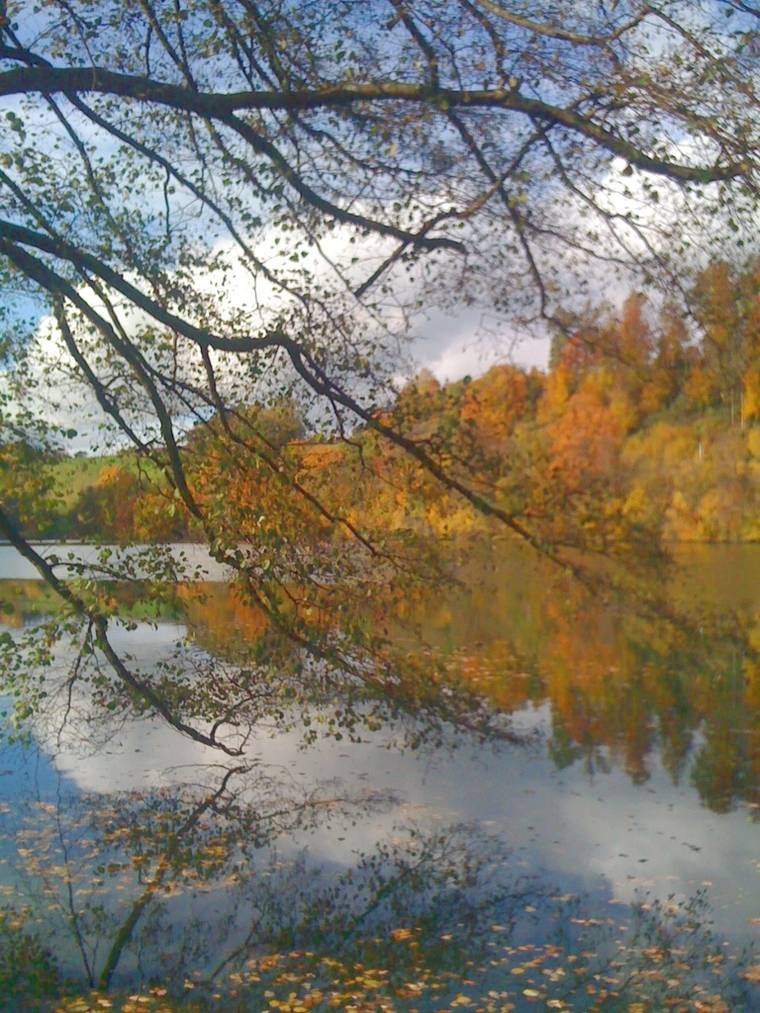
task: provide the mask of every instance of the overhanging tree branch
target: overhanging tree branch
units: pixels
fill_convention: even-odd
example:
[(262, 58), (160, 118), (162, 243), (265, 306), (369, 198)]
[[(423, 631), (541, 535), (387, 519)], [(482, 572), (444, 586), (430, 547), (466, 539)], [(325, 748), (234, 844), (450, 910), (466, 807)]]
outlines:
[[(395, 81), (335, 84), (320, 89), (289, 92), (252, 92), (218, 93), (197, 92), (168, 83), (99, 69), (36, 67), (20, 68), (0, 74), (0, 97), (29, 94), (76, 94), (99, 93), (160, 105), (226, 124), (242, 136), (256, 150), (267, 156), (306, 200), (320, 210), (356, 225), (373, 228), (372, 222), (333, 206), (314, 192), (294, 171), (274, 145), (236, 115), (245, 111), (303, 110), (348, 107), (361, 102), (392, 102), (413, 103), (432, 108), (490, 109), (517, 112), (531, 118), (555, 124), (584, 136), (612, 154), (645, 171), (684, 182), (707, 183), (737, 178), (749, 169), (749, 160), (739, 160), (726, 165), (689, 166), (653, 156), (603, 125), (574, 111), (533, 98), (513, 89), (460, 90)], [(373, 223), (380, 233), (405, 238), (400, 230), (378, 223)], [(452, 248), (452, 240), (426, 238), (425, 245)]]

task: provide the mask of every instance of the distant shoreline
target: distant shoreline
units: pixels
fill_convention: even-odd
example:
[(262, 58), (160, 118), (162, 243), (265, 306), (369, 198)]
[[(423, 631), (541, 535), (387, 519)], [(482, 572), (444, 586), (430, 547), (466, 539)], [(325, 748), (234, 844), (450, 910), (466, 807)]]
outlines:
[[(193, 546), (206, 547), (207, 543), (202, 541), (184, 540), (174, 540), (166, 542), (137, 542), (122, 544), (114, 542), (101, 542), (85, 541), (81, 539), (63, 539), (59, 538), (47, 539), (28, 539), (29, 546), (61, 546), (72, 547), (125, 549), (130, 548), (146, 548), (156, 546)], [(760, 539), (742, 540), (715, 539), (707, 540), (687, 539), (679, 540), (671, 539), (662, 541), (663, 547), (703, 546), (760, 546)], [(0, 539), (0, 547), (12, 547), (12, 543), (6, 539)]]

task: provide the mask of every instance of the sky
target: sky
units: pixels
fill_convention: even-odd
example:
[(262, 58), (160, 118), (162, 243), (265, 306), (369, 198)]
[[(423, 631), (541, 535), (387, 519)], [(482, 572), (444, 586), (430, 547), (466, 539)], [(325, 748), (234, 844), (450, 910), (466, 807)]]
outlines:
[[(526, 367), (546, 368), (550, 339), (537, 328), (530, 334), (513, 321), (488, 308), (487, 290), (476, 307), (449, 297), (445, 306), (433, 300), (425, 312), (412, 319), (407, 336), (407, 348), (414, 366), (400, 354), (396, 378), (400, 385), (414, 369), (428, 367), (441, 382), (482, 374), (494, 363), (507, 361)], [(610, 211), (622, 218), (630, 207), (645, 215), (644, 225), (664, 223), (680, 214), (677, 192), (664, 182), (661, 187), (662, 199), (657, 206), (644, 198), (643, 177), (637, 172), (629, 176), (629, 168), (619, 159), (612, 162), (608, 175), (597, 182)], [(585, 271), (589, 279), (583, 298), (619, 307), (629, 290), (640, 287), (631, 276), (623, 280), (603, 265), (585, 261), (580, 254), (567, 258), (559, 269), (559, 287), (573, 291), (573, 277)], [(221, 293), (221, 304), (250, 311), (252, 280), (234, 269)], [(65, 391), (57, 408), (49, 410), (65, 425), (75, 424), (92, 399)], [(697, 241), (696, 260), (704, 259), (723, 231), (721, 219), (712, 218)], [(330, 233), (328, 253), (349, 264), (351, 251), (346, 244), (346, 233), (339, 228)], [(60, 355), (60, 345), (49, 338), (47, 321), (40, 320), (34, 341), (49, 358)], [(256, 255), (272, 263), (277, 259), (271, 233), (260, 233)], [(549, 215), (564, 214), (563, 225), (575, 226), (579, 212), (554, 204), (551, 195), (548, 200)], [(359, 249), (365, 268), (381, 253), (373, 240), (362, 240)], [(263, 321), (277, 303), (277, 297), (262, 284)], [(317, 280), (327, 270), (324, 263), (308, 260), (304, 264)], [(114, 141), (96, 140), (95, 134), (85, 135), (103, 154)], [(83, 433), (75, 449), (88, 449), (92, 443), (89, 431)], [(202, 292), (210, 280), (198, 278), (198, 288)], [(46, 130), (50, 111), (41, 112)], [(18, 101), (12, 100), (5, 108), (18, 108)], [(26, 312), (29, 307), (22, 300), (18, 310)], [(156, 192), (157, 208), (164, 194)], [(399, 291), (402, 303), (409, 291)], [(680, 157), (689, 152), (673, 150)]]

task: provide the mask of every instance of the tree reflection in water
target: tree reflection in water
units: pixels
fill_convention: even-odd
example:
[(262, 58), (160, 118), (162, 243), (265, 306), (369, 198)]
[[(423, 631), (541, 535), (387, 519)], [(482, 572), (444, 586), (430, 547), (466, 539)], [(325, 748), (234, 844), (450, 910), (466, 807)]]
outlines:
[[(476, 548), (463, 554), (462, 586), (419, 591), (415, 597), (376, 596), (365, 608), (366, 627), (381, 632), (395, 665), (376, 674), (339, 672), (310, 658), (270, 627), (263, 615), (224, 584), (172, 584), (161, 589), (139, 582), (98, 585), (100, 596), (118, 603), (125, 622), (144, 620), (147, 611), (185, 624), (188, 636), (149, 669), (150, 680), (174, 706), (183, 720), (241, 746), (264, 729), (298, 728), (311, 742), (324, 735), (358, 737), (392, 723), (402, 725), (406, 744), (437, 743), (452, 728), (513, 739), (507, 716), (547, 701), (551, 712), (549, 754), (560, 768), (582, 761), (590, 771), (622, 767), (636, 784), (649, 779), (652, 759), (658, 753), (675, 784), (688, 777), (711, 810), (724, 813), (742, 801), (760, 814), (760, 556), (746, 546), (739, 562), (730, 555), (730, 547), (659, 577), (656, 588), (664, 614), (655, 614), (589, 591), (576, 581), (508, 546), (486, 556)], [(61, 701), (68, 694), (70, 668), (62, 670), (57, 698), (49, 689), (50, 661), (47, 633), (42, 627), (15, 635), (5, 681), (40, 716), (52, 706), (51, 726), (61, 719)], [(89, 655), (77, 675), (95, 719), (82, 727), (82, 741), (91, 742), (106, 715), (131, 720), (140, 707), (103, 668), (87, 675), (98, 659)], [(39, 582), (4, 582), (0, 595), (16, 626), (50, 610), (53, 604)], [(750, 588), (739, 602), (731, 601), (731, 581), (744, 572)], [(28, 678), (36, 659), (48, 669), (44, 687)], [(29, 640), (25, 658), (19, 644), (24, 636)]]
[(519, 873), (503, 846), (477, 826), (459, 824), (430, 829), (408, 823), (348, 866), (316, 865), (305, 852), (277, 852), (277, 843), (309, 830), (393, 807), (395, 798), (375, 793), (347, 794), (335, 783), (306, 790), (280, 771), (258, 766), (198, 767), (191, 781), (147, 794), (82, 795), (29, 804), (18, 822), (14, 868), (23, 901), (0, 918), (0, 974), (8, 1009), (275, 1009), (430, 1010), (462, 1006), (494, 1011), (539, 1007), (558, 1009), (751, 1009), (760, 997), (755, 984), (760, 972), (749, 953), (732, 953), (710, 932), (709, 907), (700, 895), (683, 904), (642, 901), (628, 908), (610, 908), (608, 897), (564, 894)]
[[(581, 762), (591, 771), (622, 767), (636, 784), (648, 781), (653, 758), (658, 754), (675, 784), (688, 777), (704, 803), (715, 812), (727, 812), (740, 802), (748, 804), (755, 819), (760, 817), (760, 555), (745, 547), (746, 560), (736, 561), (727, 547), (695, 565), (676, 567), (661, 579), (657, 589), (668, 612), (659, 615), (633, 607), (630, 597), (619, 601), (590, 593), (579, 583), (509, 548), (497, 561), (474, 550), (462, 570), (463, 585), (396, 602), (391, 609), (379, 607), (374, 620), (390, 627), (391, 637), (419, 652), (443, 669), (449, 682), (504, 716), (548, 702), (552, 713), (548, 752), (559, 768)], [(261, 646), (261, 617), (241, 604), (225, 585), (208, 585), (204, 592), (182, 592), (190, 637), (216, 658), (244, 659)], [(744, 572), (750, 587), (738, 601), (731, 600), (731, 582)]]
[[(610, 893), (574, 893), (524, 874), (503, 845), (477, 824), (398, 824), (394, 833), (340, 863), (320, 863), (293, 843), (381, 813), (387, 820), (398, 800), (392, 792), (346, 790), (339, 782), (308, 783), (271, 766), (220, 755), (219, 763), (177, 772), (164, 788), (107, 794), (60, 793), (6, 812), (15, 843), (3, 882), (8, 906), (0, 921), (0, 990), (8, 1009), (184, 1008), (263, 1009), (484, 1009), (739, 1010), (760, 1008), (760, 962), (712, 937), (706, 897), (610, 906)], [(222, 717), (237, 747), (256, 734), (296, 730), (307, 743), (322, 735), (352, 738), (391, 724), (404, 744), (437, 746), (472, 732), (515, 738), (505, 718), (538, 703), (550, 703), (549, 754), (556, 766), (623, 767), (636, 784), (645, 781), (657, 750), (674, 782), (689, 777), (705, 804), (720, 813), (742, 800), (760, 809), (760, 638), (755, 601), (719, 618), (676, 584), (668, 592), (682, 623), (591, 598), (576, 584), (526, 569), (524, 561), (498, 568), (492, 579), (474, 557), (469, 590), (368, 605), (368, 622), (382, 622), (398, 654), (417, 644), (402, 677), (380, 684), (343, 682), (302, 658), (223, 585), (172, 588), (160, 614), (184, 623), (188, 636), (139, 671), (149, 671), (187, 721)], [(132, 700), (116, 710), (95, 653), (87, 677), (105, 705), (96, 714), (80, 705), (69, 656), (46, 653), (44, 625), (13, 634), (28, 637), (48, 673), (31, 687), (43, 693), (58, 679), (47, 713), (40, 705), (34, 731), (37, 740), (54, 744), (65, 716), (67, 735), (102, 744), (136, 717)], [(144, 600), (136, 583), (128, 591), (100, 585), (97, 594), (114, 594), (126, 624), (142, 619)], [(44, 615), (50, 603), (18, 583), (10, 592), (17, 617)], [(238, 684), (256, 690), (243, 700), (229, 695)]]

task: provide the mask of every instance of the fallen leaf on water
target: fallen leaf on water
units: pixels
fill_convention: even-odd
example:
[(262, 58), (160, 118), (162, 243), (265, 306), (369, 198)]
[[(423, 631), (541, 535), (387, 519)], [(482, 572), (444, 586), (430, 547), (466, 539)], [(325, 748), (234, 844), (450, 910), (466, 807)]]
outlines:
[(412, 931), (407, 928), (396, 928), (391, 933), (392, 938), (397, 942), (406, 940), (412, 937)]

